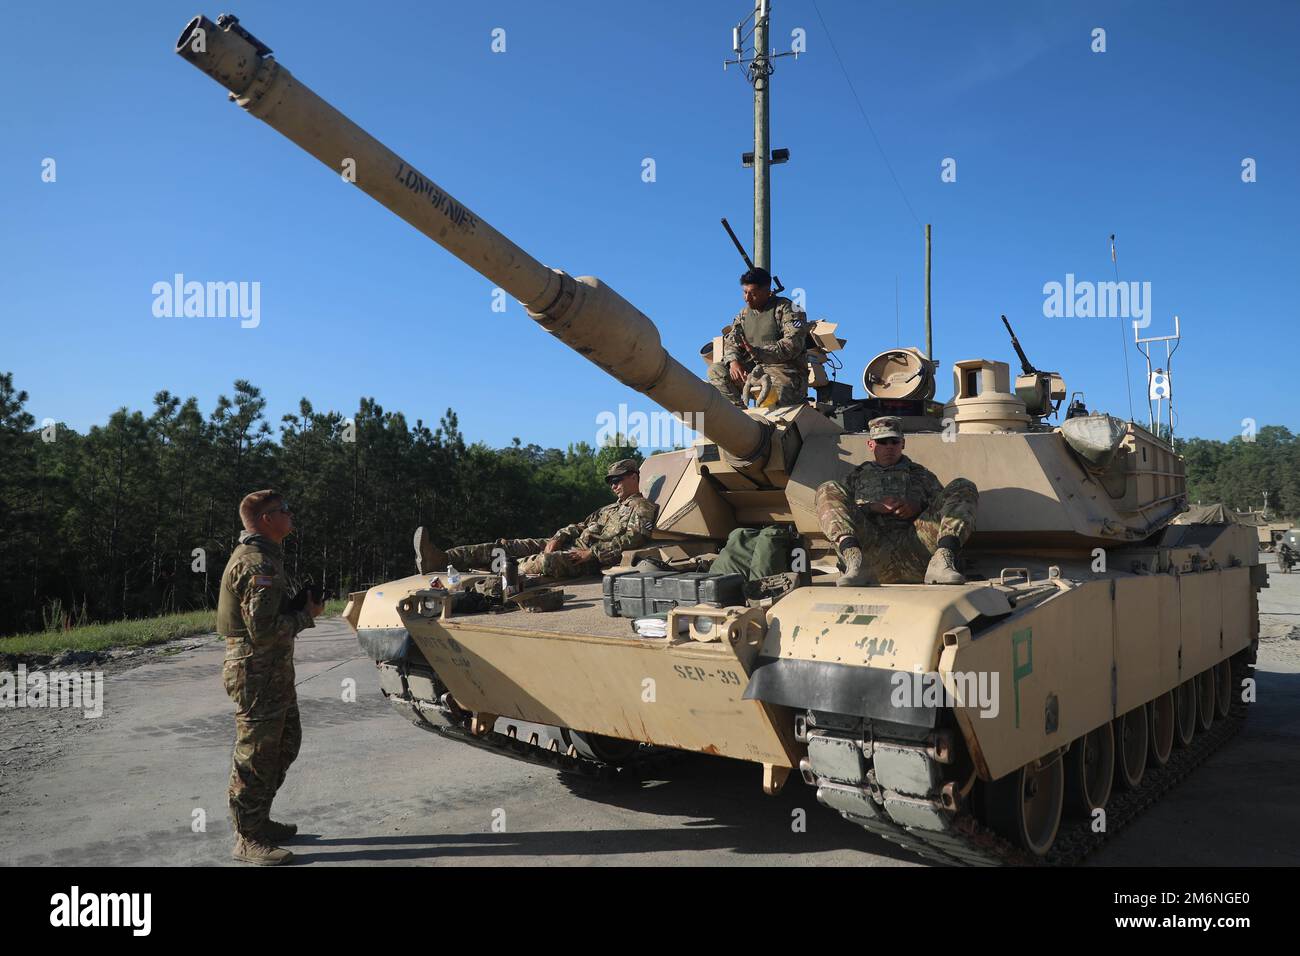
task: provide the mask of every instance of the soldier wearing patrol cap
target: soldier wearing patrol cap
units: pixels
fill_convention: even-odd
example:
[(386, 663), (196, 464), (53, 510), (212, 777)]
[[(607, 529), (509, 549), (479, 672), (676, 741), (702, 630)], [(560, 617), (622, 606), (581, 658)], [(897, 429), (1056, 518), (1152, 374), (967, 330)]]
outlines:
[(425, 528), (418, 528), (414, 539), (419, 574), (431, 574), (453, 565), (459, 568), (490, 567), (498, 549), (515, 558), (523, 558), (518, 567), (520, 573), (551, 578), (571, 578), (594, 574), (618, 562), (623, 551), (641, 547), (654, 529), (657, 507), (639, 492), (639, 463), (630, 458), (617, 461), (608, 468), (605, 480), (618, 499), (578, 522), (559, 529), (548, 539), (508, 539), (441, 550), (434, 546)]
[(236, 834), (234, 859), (262, 865), (289, 863), (293, 854), (277, 846), (295, 835), (298, 827), (270, 820), (271, 804), (301, 748), (302, 734), (294, 684), (294, 650), (296, 633), (311, 626), (324, 607), (309, 594), (304, 609), (294, 610), (289, 605), (289, 584), (283, 563), (282, 542), (294, 529), (290, 510), (280, 494), (270, 489), (251, 493), (242, 499), (239, 512), (244, 529), (223, 573), (217, 611), (217, 630), (227, 643), (222, 675), (225, 689), (236, 705), (236, 738), (229, 789), (229, 807)]
[(868, 446), (874, 457), (856, 468), (843, 482), (825, 482), (816, 489), (815, 504), (821, 529), (839, 553), (845, 568), (838, 582), (839, 586), (855, 586), (894, 583), (959, 584), (966, 580), (957, 567), (957, 554), (974, 530), (979, 494), (973, 482), (960, 477), (942, 486), (932, 472), (903, 454), (905, 443), (900, 418), (889, 416), (870, 420)]
[(746, 308), (742, 309), (724, 332), (722, 361), (708, 366), (707, 379), (733, 404), (742, 408), (747, 406), (741, 390), (750, 373), (758, 365), (765, 373), (775, 393), (770, 404), (779, 405), (803, 404), (806, 400), (808, 375), (805, 313), (794, 305), (790, 299), (772, 294), (770, 273), (760, 268), (752, 268), (739, 277)]

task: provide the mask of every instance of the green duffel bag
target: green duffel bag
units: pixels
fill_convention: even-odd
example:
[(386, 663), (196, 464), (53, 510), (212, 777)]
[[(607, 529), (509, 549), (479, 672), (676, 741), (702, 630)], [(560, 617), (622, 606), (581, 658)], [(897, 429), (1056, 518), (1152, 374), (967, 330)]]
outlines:
[(800, 545), (800, 540), (788, 526), (773, 526), (760, 529), (738, 528), (732, 532), (718, 557), (709, 568), (709, 574), (742, 574), (749, 581), (791, 571), (792, 550)]

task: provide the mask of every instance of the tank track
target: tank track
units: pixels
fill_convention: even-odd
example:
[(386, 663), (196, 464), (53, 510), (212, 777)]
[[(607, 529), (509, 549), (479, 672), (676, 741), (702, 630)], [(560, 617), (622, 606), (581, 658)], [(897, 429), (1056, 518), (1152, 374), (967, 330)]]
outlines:
[[(534, 765), (609, 782), (638, 779), (662, 771), (680, 760), (680, 753), (670, 749), (642, 745), (628, 758), (614, 763), (583, 754), (572, 743), (560, 746), (561, 735), (567, 730), (499, 718), (491, 731), (476, 735), (470, 730), (471, 715), (455, 707), (444, 693), (435, 701), (414, 695), (403, 682), (400, 690), (384, 688), (383, 693), (395, 710), (417, 727), (453, 741)], [(435, 688), (445, 690), (429, 669), (424, 675), (433, 680)], [(403, 677), (424, 669), (402, 668)], [(548, 743), (542, 743), (542, 733), (547, 733)]]
[(814, 722), (836, 717), (809, 712), (805, 719), (809, 758), (802, 770), (806, 781), (817, 788), (817, 800), (871, 833), (911, 851), (933, 863), (954, 866), (1073, 866), (1125, 827), (1237, 733), (1244, 721), (1248, 706), (1235, 698), (1226, 718), (1216, 718), (1208, 731), (1198, 730), (1189, 748), (1175, 749), (1164, 768), (1147, 767), (1139, 787), (1127, 792), (1116, 785), (1106, 805), (1106, 832), (1094, 833), (1089, 821), (1063, 817), (1056, 839), (1047, 856), (1040, 858), (1019, 848), (981, 822), (968, 801), (961, 801), (956, 812), (944, 807), (942, 787), (945, 767), (935, 758), (933, 746), (925, 747), (913, 742), (877, 740), (864, 744), (863, 734), (844, 729), (814, 728)]

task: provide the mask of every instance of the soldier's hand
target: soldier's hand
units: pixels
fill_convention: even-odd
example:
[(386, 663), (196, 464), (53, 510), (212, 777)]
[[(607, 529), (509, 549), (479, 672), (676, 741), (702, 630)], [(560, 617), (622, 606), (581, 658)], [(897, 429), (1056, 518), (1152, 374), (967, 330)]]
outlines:
[(869, 510), (876, 514), (891, 515), (894, 513), (894, 509), (897, 503), (897, 498), (889, 497), (881, 500), (868, 503)]
[(912, 502), (904, 499), (898, 502), (894, 507), (894, 514), (898, 517), (906, 519), (910, 519), (918, 515), (921, 510), (919, 506)]
[(552, 538), (547, 541), (544, 547), (544, 553), (553, 553), (559, 548), (559, 540)]
[(593, 558), (593, 552), (589, 549), (574, 549), (569, 553), (573, 559), (578, 562), (585, 562)]
[(730, 364), (730, 377), (732, 381), (738, 384), (742, 383), (747, 379), (747, 374), (739, 361), (733, 360)]
[(323, 612), (325, 606), (323, 601), (318, 603), (315, 599), (314, 595), (309, 594), (306, 601), (306, 609), (314, 620)]

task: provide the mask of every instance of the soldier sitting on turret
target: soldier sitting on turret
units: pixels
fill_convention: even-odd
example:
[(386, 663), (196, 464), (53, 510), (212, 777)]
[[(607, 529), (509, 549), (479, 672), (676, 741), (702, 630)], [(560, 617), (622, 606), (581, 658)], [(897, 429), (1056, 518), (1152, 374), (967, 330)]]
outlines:
[(459, 569), (490, 568), (498, 550), (513, 558), (523, 558), (518, 567), (520, 573), (550, 578), (572, 578), (595, 574), (619, 561), (623, 551), (642, 547), (653, 531), (658, 507), (639, 492), (639, 465), (634, 459), (621, 459), (609, 467), (605, 480), (618, 499), (593, 513), (581, 522), (559, 529), (548, 539), (501, 539), (495, 542), (453, 547), (444, 552), (433, 545), (425, 528), (418, 528), (414, 538), (418, 572), (429, 575), (452, 565)]
[(802, 404), (806, 401), (808, 376), (805, 314), (794, 306), (790, 299), (771, 294), (771, 275), (762, 268), (752, 268), (739, 277), (746, 306), (725, 331), (722, 361), (709, 366), (707, 379), (733, 404), (744, 409), (746, 403), (741, 390), (754, 367), (762, 367), (776, 392), (776, 405)]
[(860, 465), (842, 482), (828, 481), (816, 488), (815, 505), (823, 534), (834, 545), (845, 566), (837, 585), (859, 586), (892, 583), (961, 584), (966, 580), (957, 568), (957, 553), (974, 530), (979, 494), (973, 482), (959, 477), (942, 487), (933, 472), (903, 455), (905, 442), (899, 417), (880, 417), (870, 421), (868, 445), (874, 458)]

